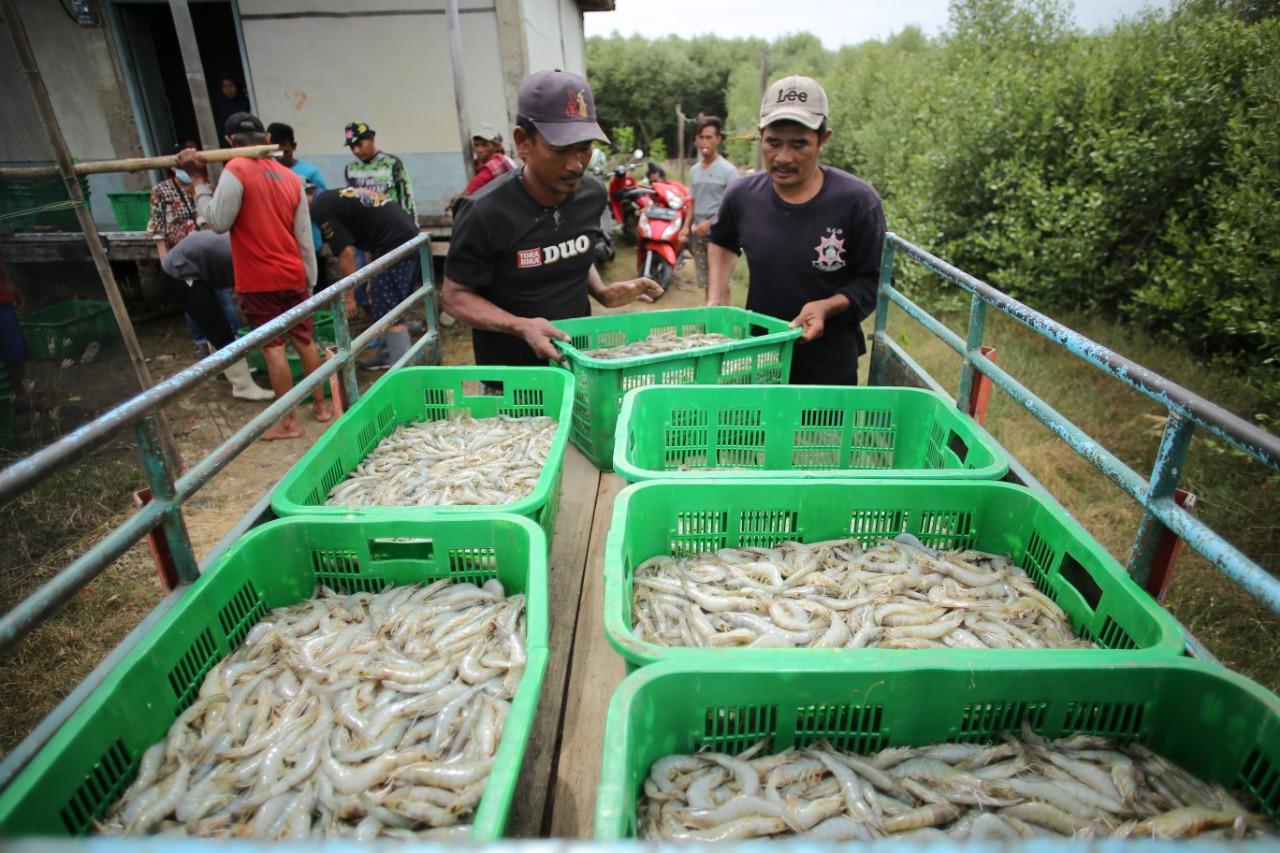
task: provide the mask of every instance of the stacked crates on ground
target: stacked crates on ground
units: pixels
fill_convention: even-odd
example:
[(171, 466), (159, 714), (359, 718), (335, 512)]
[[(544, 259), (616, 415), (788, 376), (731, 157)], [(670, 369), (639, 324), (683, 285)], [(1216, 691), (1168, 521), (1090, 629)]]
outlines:
[[(923, 389), (894, 388), (693, 386), (639, 389), (625, 396), (614, 442), (614, 470), (633, 483), (617, 498), (605, 558), (605, 631), (629, 672), (613, 696), (605, 736), (606, 748), (596, 811), (596, 838), (619, 839), (636, 834), (636, 802), (652, 762), (663, 756), (712, 749), (735, 755), (767, 737), (772, 752), (825, 740), (838, 748), (866, 754), (889, 746), (992, 739), (1025, 723), (1050, 738), (1083, 731), (1146, 744), (1209, 779), (1249, 791), (1272, 816), (1280, 814), (1280, 699), (1237, 675), (1182, 660), (1183, 634), (1176, 621), (1135, 583), (1116, 560), (1051, 498), (1003, 481), (1009, 461), (997, 443), (948, 399)], [(720, 549), (854, 538), (867, 548), (903, 534), (937, 550), (972, 549), (1005, 555), (1065, 612), (1077, 636), (1095, 642), (1097, 649), (789, 649), (669, 647), (643, 640), (632, 628), (632, 573), (653, 556), (687, 557)]]

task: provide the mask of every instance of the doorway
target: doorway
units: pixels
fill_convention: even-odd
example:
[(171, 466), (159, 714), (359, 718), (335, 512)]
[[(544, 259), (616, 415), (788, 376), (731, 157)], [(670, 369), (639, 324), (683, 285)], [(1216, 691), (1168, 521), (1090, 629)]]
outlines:
[[(179, 143), (196, 142), (206, 148), (219, 147), (223, 139), (204, 140), (200, 138), (197, 118), (188, 86), (182, 56), (168, 3), (143, 0), (117, 0), (111, 4), (126, 60), (125, 65), (139, 114), (137, 118), (141, 134), (156, 154), (170, 154)], [(202, 67), (206, 80), (214, 127), (220, 131), (220, 118), (225, 118), (228, 102), (222, 92), (222, 78), (230, 76), (247, 95), (238, 28), (231, 0), (206, 0), (189, 4)]]

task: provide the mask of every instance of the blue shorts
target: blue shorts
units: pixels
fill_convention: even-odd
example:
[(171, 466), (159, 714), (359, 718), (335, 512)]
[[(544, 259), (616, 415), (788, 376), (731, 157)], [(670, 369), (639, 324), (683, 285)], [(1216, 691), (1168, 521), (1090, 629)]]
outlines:
[(418, 255), (414, 254), (374, 277), (370, 285), (371, 305), (375, 319), (383, 317), (421, 285), (420, 260)]
[(28, 358), (28, 351), (17, 316), (14, 304), (10, 302), (2, 302), (0, 306), (0, 362), (7, 364), (21, 364)]

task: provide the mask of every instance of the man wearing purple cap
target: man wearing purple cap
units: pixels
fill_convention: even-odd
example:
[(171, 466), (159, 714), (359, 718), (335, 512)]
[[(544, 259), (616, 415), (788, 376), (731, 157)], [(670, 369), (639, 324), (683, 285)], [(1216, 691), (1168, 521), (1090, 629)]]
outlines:
[(717, 219), (710, 229), (708, 251), (709, 279), (707, 305), (729, 304), (729, 282), (739, 251), (747, 254), (750, 279), (746, 308), (786, 320), (803, 329), (803, 337), (793, 354), (790, 383), (854, 385), (857, 381), (857, 361), (866, 349), (860, 324), (875, 308), (885, 223), (880, 197), (867, 181), (819, 163), (821, 151), (833, 132), (827, 126), (829, 111), (825, 90), (812, 78), (790, 75), (770, 85), (762, 100), (759, 124), (766, 171), (735, 181), (726, 192)]
[(476, 193), (458, 200), (442, 289), (442, 308), (472, 328), (476, 364), (537, 365), (561, 357), (552, 340), (569, 338), (550, 321), (590, 315), (589, 295), (610, 308), (637, 300), (652, 301), (663, 293), (657, 282), (642, 278), (605, 285), (593, 265), (593, 246), (602, 237), (600, 223), (608, 195), (603, 185), (586, 172), (594, 140), (608, 141), (597, 123), (593, 94), (584, 78), (558, 69), (532, 74), (520, 87), (514, 141), (524, 166), (491, 181)]

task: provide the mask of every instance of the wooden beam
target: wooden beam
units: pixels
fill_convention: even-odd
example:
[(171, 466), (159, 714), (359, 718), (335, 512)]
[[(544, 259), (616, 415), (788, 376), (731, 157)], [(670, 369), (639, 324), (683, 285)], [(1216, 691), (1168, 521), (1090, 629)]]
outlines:
[(458, 0), (446, 0), (446, 10), (454, 93), (465, 174), (469, 177), (474, 174), (474, 156), (472, 152), (471, 133), (466, 104), (463, 48)]
[[(73, 164), (73, 171), (77, 176), (108, 173), (135, 172), (176, 167), (177, 161), (176, 155), (80, 162)], [(208, 150), (201, 151), (202, 158), (209, 163), (221, 163), (237, 157), (252, 157), (279, 156), (279, 146), (272, 144)], [(57, 165), (27, 167), (0, 167), (0, 179), (25, 179), (45, 177), (58, 177), (61, 173)]]
[(625, 485), (620, 476), (602, 473), (593, 519), (566, 694), (561, 743), (556, 760), (549, 835), (553, 838), (585, 839), (592, 837), (595, 800), (604, 746), (604, 727), (607, 709), (612, 694), (625, 675), (623, 658), (607, 642), (604, 632), (603, 556), (615, 498)]
[(575, 447), (569, 445), (565, 455), (561, 499), (549, 562), (549, 655), (537, 712), (526, 750), (508, 833), (513, 837), (530, 838), (541, 837), (547, 819), (546, 810), (554, 761), (564, 710), (565, 689), (577, 621), (593, 515), (601, 475)]
[[(182, 59), (202, 145), (206, 148), (216, 148), (221, 146), (224, 136), (224, 128), (215, 126), (215, 120), (191, 15), (187, 0), (169, 0), (169, 6)], [(211, 172), (210, 177), (211, 182), (217, 175)]]

